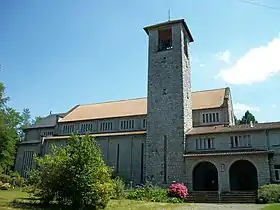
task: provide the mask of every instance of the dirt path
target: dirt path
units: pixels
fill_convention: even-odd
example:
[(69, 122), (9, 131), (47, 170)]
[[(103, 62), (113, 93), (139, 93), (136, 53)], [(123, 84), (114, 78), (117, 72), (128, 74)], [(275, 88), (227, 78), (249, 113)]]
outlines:
[(179, 209), (182, 210), (261, 210), (266, 205), (248, 204), (191, 204), (193, 205), (189, 206), (177, 208), (179, 210)]

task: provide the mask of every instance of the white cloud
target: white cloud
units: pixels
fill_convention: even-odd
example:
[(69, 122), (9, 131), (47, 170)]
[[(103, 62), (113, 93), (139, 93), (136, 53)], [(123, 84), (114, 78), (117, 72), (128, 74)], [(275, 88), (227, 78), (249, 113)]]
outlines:
[(219, 74), (215, 77), (220, 77), (228, 83), (233, 84), (250, 84), (263, 81), (272, 76), (280, 72), (280, 36), (270, 41), (266, 46), (262, 46), (251, 49), (232, 66), (228, 68), (220, 70)]
[(202, 68), (206, 66), (203, 64), (198, 65)]
[(276, 108), (278, 106), (276, 104), (272, 104), (271, 106), (272, 108)]
[(226, 63), (229, 63), (230, 61), (231, 54), (227, 49), (226, 51), (217, 53), (215, 56), (218, 60), (223, 61)]
[(260, 112), (260, 109), (258, 107), (252, 106), (247, 105), (239, 103), (235, 103), (237, 104), (233, 104), (234, 111), (237, 113), (243, 112), (243, 113), (247, 111), (251, 111)]

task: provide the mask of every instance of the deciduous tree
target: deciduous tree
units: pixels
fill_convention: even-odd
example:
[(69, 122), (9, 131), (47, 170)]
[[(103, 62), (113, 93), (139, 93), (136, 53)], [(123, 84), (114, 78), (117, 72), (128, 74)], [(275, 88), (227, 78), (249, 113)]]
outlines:
[(29, 183), (33, 185), (37, 196), (43, 201), (48, 203), (54, 200), (65, 205), (71, 205), (75, 209), (81, 209), (88, 207), (95, 209), (105, 208), (114, 191), (114, 186), (113, 181), (111, 178), (111, 170), (105, 164), (102, 157), (101, 152), (95, 140), (88, 135), (83, 137), (77, 136), (73, 136), (69, 141), (68, 145), (64, 147), (59, 147), (53, 148), (53, 153), (40, 158), (34, 158), (38, 167), (29, 173)]

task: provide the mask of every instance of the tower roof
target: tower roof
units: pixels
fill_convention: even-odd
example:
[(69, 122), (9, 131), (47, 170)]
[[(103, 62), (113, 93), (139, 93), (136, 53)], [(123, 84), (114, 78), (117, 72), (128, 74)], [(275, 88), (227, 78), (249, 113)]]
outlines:
[(160, 23), (148, 26), (144, 28), (145, 32), (148, 34), (149, 34), (149, 30), (162, 27), (170, 25), (178, 24), (181, 23), (184, 27), (186, 31), (189, 38), (189, 42), (193, 42), (194, 41), (189, 29), (184, 19), (179, 19), (177, 20), (173, 20)]

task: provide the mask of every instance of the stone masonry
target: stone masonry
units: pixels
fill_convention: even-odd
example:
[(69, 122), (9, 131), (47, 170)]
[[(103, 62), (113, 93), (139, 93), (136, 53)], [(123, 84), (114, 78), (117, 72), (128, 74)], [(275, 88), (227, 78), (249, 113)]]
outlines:
[(148, 29), (149, 41), (148, 87), (148, 97), (146, 153), (146, 173), (147, 179), (158, 185), (170, 184), (173, 181), (182, 181), (183, 177), (183, 165), (184, 143), (186, 131), (192, 127), (192, 120), (191, 95), (189, 63), (187, 56), (184, 53), (184, 43), (188, 43), (187, 37), (182, 23), (167, 24), (167, 27), (172, 27), (172, 50), (158, 51), (158, 28)]

